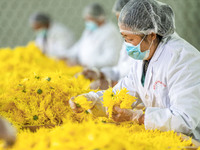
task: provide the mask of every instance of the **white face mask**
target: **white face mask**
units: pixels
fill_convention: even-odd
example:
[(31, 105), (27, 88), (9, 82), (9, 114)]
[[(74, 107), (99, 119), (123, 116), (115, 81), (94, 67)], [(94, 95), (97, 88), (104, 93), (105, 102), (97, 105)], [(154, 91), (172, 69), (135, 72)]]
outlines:
[(42, 38), (46, 36), (47, 34), (47, 29), (43, 28), (39, 29), (35, 31), (36, 37), (41, 37)]
[(90, 31), (96, 31), (94, 30), (98, 29), (98, 25), (96, 23), (92, 21), (86, 21), (85, 24), (86, 29)]
[(133, 58), (133, 59), (140, 60), (145, 60), (149, 57), (150, 49), (152, 45), (153, 41), (151, 43), (148, 50), (147, 50), (143, 52), (141, 52), (141, 46), (140, 46), (146, 36), (144, 36), (144, 37), (138, 45), (134, 46), (133, 44), (125, 42), (126, 46), (126, 50), (129, 56)]

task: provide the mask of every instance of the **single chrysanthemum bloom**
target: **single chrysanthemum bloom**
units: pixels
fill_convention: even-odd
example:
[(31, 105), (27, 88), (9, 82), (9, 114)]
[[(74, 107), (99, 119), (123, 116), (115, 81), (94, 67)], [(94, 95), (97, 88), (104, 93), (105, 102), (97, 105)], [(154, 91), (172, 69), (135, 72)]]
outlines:
[(88, 101), (86, 97), (83, 95), (81, 95), (77, 97), (73, 100), (79, 107), (79, 105), (85, 110), (91, 109), (92, 105), (92, 101)]
[(103, 104), (106, 108), (107, 106), (107, 111), (109, 114), (109, 118), (113, 117), (112, 116), (113, 111), (113, 107), (116, 105), (120, 106), (122, 108), (131, 109), (131, 105), (136, 101), (136, 97), (132, 96), (128, 94), (128, 90), (125, 88), (121, 89), (121, 90), (116, 92), (116, 94), (114, 93), (112, 88), (110, 88), (104, 92), (103, 97)]

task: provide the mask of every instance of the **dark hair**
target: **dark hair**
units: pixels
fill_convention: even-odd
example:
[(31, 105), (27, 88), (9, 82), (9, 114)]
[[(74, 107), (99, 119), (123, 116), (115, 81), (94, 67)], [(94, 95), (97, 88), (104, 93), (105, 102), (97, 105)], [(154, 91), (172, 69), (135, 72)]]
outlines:
[(174, 15), (173, 11), (170, 6), (164, 3), (161, 3), (155, 0), (131, 0), (124, 6), (121, 12), (118, 20), (120, 24), (122, 24), (124, 27), (140, 33), (148, 34), (153, 32), (162, 36), (165, 37), (169, 36), (174, 33), (175, 28)]
[(162, 40), (163, 36), (156, 34), (157, 36), (158, 41), (159, 39), (159, 42)]
[(51, 21), (50, 17), (48, 17), (50, 16), (44, 13), (38, 12), (34, 14), (30, 17), (30, 20), (34, 21), (32, 22), (37, 22), (44, 25), (49, 25)]
[(88, 14), (95, 18), (95, 19), (103, 15), (104, 17), (105, 15), (105, 11), (102, 5), (101, 5), (98, 3), (94, 2), (90, 4), (86, 7), (85, 8), (83, 12), (84, 16), (88, 15)]

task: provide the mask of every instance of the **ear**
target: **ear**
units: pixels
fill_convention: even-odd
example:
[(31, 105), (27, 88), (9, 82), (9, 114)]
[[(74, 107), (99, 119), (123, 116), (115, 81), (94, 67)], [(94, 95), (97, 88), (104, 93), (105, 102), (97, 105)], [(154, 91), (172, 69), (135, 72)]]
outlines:
[(116, 12), (115, 15), (117, 17), (117, 21), (119, 19), (120, 13), (121, 12)]
[(149, 40), (152, 41), (153, 40), (154, 41), (157, 37), (156, 33), (151, 33), (149, 36)]
[(99, 26), (103, 25), (105, 21), (106, 20), (96, 20), (95, 23)]
[(157, 37), (158, 36), (154, 33), (152, 33), (148, 35), (147, 38), (148, 42), (150, 42), (150, 43), (156, 39)]

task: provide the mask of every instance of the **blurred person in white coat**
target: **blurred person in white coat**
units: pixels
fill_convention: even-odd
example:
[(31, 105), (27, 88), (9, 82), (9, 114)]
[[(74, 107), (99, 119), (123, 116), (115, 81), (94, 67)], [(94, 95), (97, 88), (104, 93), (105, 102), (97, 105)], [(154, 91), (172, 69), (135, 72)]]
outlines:
[(70, 29), (59, 23), (55, 22), (53, 22), (49, 16), (49, 15), (42, 13), (38, 12), (31, 15), (29, 20), (32, 28), (35, 32), (36, 34), (36, 38), (35, 40), (36, 44), (41, 50), (44, 54), (50, 57), (59, 59), (63, 58), (74, 43), (74, 35)]
[[(113, 81), (117, 81), (122, 78), (126, 76), (129, 72), (131, 67), (132, 59), (133, 58), (129, 57), (126, 51), (126, 47), (124, 42), (123, 44), (120, 53), (120, 57), (117, 65), (113, 67), (106, 67), (101, 69), (101, 71), (105, 76)], [(114, 5), (113, 10), (113, 11), (117, 17), (118, 20), (120, 13), (120, 12), (122, 9), (130, 0), (117, 0)]]
[(9, 147), (13, 145), (16, 141), (16, 134), (17, 134), (16, 130), (8, 121), (1, 117), (0, 118), (0, 139), (5, 141), (5, 147)]
[[(128, 56), (127, 52), (126, 51), (125, 43), (123, 43), (120, 53), (118, 64), (112, 67), (104, 67), (99, 70), (86, 69), (83, 71), (83, 75), (87, 78), (88, 78), (95, 81), (91, 83), (91, 88), (93, 89), (97, 89), (99, 88), (103, 90), (107, 89), (110, 86), (114, 86), (117, 82), (120, 79), (124, 77), (129, 73), (131, 66), (132, 58)], [(125, 5), (126, 3), (130, 1), (131, 0), (117, 0), (114, 5), (113, 8), (113, 12), (116, 16), (118, 20), (118, 18), (121, 10)]]
[(104, 10), (102, 6), (100, 4), (96, 3), (92, 3), (86, 7), (83, 12), (83, 17), (85, 21), (85, 29), (80, 39), (72, 48), (70, 53), (66, 56), (70, 59), (74, 60), (82, 66), (91, 68), (94, 67), (99, 68), (97, 69), (107, 66), (113, 66), (117, 64), (119, 57), (120, 48), (122, 41), (122, 40), (118, 31), (117, 27), (112, 23), (106, 19), (106, 15)]
[[(175, 27), (174, 14), (172, 8), (166, 4), (153, 0), (131, 0), (122, 10), (118, 22), (120, 31), (126, 42), (126, 49), (129, 55), (135, 60), (132, 66), (132, 69), (128, 76), (123, 79), (115, 86), (113, 91), (115, 92), (125, 87), (131, 95), (138, 97), (138, 101), (132, 105), (133, 109), (141, 100), (144, 104), (146, 108), (144, 115), (142, 110), (122, 109), (117, 106), (114, 106), (114, 114), (112, 114), (112, 118), (117, 122), (132, 121), (140, 124), (144, 124), (146, 129), (157, 129), (163, 131), (174, 130), (172, 131), (183, 133), (200, 141), (200, 71), (200, 52), (194, 47), (176, 34), (174, 33)], [(88, 101), (93, 101), (93, 106), (90, 112), (97, 116), (106, 116), (106, 109), (102, 103), (103, 99), (102, 98), (103, 91), (101, 91), (96, 93), (92, 92), (84, 94)], [(73, 110), (77, 110), (75, 103), (70, 99), (70, 105)]]

